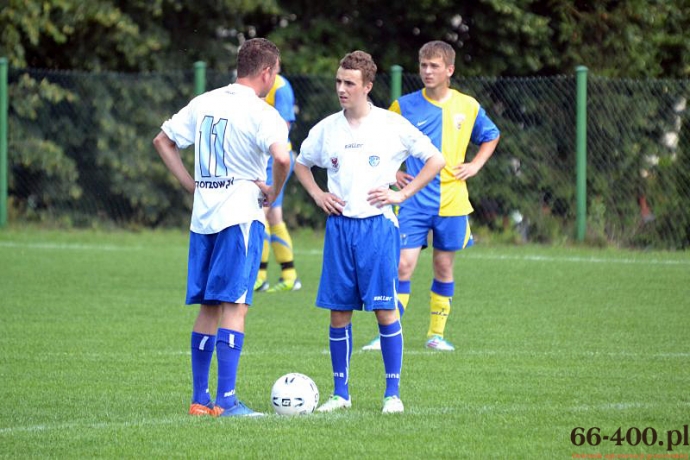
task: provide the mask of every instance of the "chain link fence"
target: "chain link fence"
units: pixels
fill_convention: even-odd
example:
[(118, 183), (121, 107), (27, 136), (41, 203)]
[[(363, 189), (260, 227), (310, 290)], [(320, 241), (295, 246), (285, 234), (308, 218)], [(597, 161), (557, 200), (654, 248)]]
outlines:
[[(142, 74), (58, 72), (9, 68), (9, 220), (35, 221), (70, 227), (137, 227), (187, 226), (191, 201), (162, 163), (150, 143), (162, 124), (194, 96), (194, 72), (147, 73)], [(690, 246), (690, 140), (687, 101), (690, 96), (690, 80), (632, 80), (610, 79), (590, 75), (588, 82), (587, 165), (587, 242), (591, 244), (682, 249)], [(480, 173), (468, 183), (475, 211), (472, 222), (477, 237), (526, 242), (563, 243), (575, 239), (576, 211), (576, 83), (574, 75), (545, 78), (457, 78), (452, 86), (477, 98), (502, 132), (499, 148)], [(287, 74), (297, 97), (298, 119), (291, 134), (296, 151), (314, 123), (339, 109), (332, 77)], [(287, 185), (284, 213), (289, 226), (323, 227), (325, 218), (294, 178)], [(371, 95), (374, 104), (387, 108), (391, 98), (390, 76), (379, 74)], [(231, 81), (227, 73), (208, 71), (206, 89), (221, 87)], [(421, 88), (417, 75), (403, 73), (402, 94)], [(182, 157), (191, 169), (194, 156), (186, 150)], [(316, 178), (325, 186), (325, 174), (319, 170)]]

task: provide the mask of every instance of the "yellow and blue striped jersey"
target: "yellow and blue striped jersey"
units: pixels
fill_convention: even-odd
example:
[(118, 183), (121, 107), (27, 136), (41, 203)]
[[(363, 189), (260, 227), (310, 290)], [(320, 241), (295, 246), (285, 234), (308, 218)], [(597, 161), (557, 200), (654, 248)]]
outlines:
[(293, 90), (288, 80), (281, 75), (277, 75), (274, 84), (265, 98), (266, 102), (275, 108), (284, 120), (291, 123), (296, 120), (294, 107), (295, 105), (295, 99)]
[[(276, 76), (274, 84), (265, 98), (266, 102), (275, 108), (279, 113), (283, 119), (291, 124), (296, 120), (295, 111), (295, 98), (293, 90), (289, 81), (279, 74)], [(292, 145), (290, 144), (289, 149), (292, 150)]]
[[(473, 210), (469, 198), (466, 182), (453, 177), (453, 168), (464, 162), (467, 149), (470, 142), (477, 145), (496, 139), (500, 134), (499, 130), (480, 105), (477, 100), (452, 88), (450, 97), (440, 103), (427, 98), (425, 89), (412, 93), (408, 94), (393, 102), (389, 110), (399, 113), (430, 138), (432, 142), (442, 153), (446, 161), (446, 166), (429, 184), (402, 204), (403, 207), (410, 207), (421, 213), (443, 216), (460, 216), (470, 214)], [(417, 158), (409, 157), (406, 161), (406, 169), (409, 174), (416, 176), (425, 164)]]

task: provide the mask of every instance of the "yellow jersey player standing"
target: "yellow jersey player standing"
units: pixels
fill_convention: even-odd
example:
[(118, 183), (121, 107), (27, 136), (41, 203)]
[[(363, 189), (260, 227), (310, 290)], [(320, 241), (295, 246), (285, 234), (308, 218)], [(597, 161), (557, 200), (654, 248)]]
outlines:
[[(419, 51), (419, 71), (425, 88), (395, 100), (389, 110), (399, 113), (430, 138), (433, 144), (442, 152), (446, 162), (445, 168), (417, 194), (401, 204), (399, 212), (400, 231), (402, 240), (399, 268), (398, 310), (402, 316), (409, 301), (411, 290), (411, 278), (422, 249), (426, 248), (429, 230), (433, 235), (433, 267), (434, 277), (430, 290), (430, 323), (427, 335), (426, 347), (442, 351), (454, 351), (454, 346), (443, 337), (455, 287), (453, 273), (455, 253), (473, 244), (468, 216), (473, 210), (469, 199), (466, 181), (477, 174), (492, 155), (499, 141), (499, 130), (476, 100), (450, 87), (450, 79), (454, 72), (455, 52), (451, 45), (441, 41), (433, 41), (425, 44)], [(422, 165), (414, 157), (406, 159), (406, 172), (397, 172), (398, 187), (403, 187), (418, 174)], [(467, 163), (465, 156), (470, 141), (479, 147), (473, 159)], [(380, 349), (380, 341), (378, 337), (363, 348), (367, 350)]]
[[(258, 292), (296, 291), (302, 287), (295, 268), (293, 246), (291, 237), (283, 218), (283, 199), (285, 190), (284, 186), (273, 203), (269, 206), (264, 207), (267, 223), (265, 231), (260, 267), (254, 290)], [(289, 131), (296, 119), (295, 112), (295, 96), (291, 85), (288, 80), (281, 75), (277, 75), (274, 83), (264, 100), (275, 108), (286, 123)], [(281, 269), (281, 275), (279, 281), (271, 287), (268, 281), (268, 266), (271, 249)], [(290, 150), (291, 164), (286, 182), (286, 186), (293, 170), (295, 156), (288, 139)], [(270, 157), (267, 169), (267, 185), (271, 185), (273, 161)]]

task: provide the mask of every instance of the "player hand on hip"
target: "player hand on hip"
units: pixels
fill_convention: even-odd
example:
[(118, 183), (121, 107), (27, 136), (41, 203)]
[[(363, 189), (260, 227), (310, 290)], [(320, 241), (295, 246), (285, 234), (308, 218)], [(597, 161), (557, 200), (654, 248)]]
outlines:
[(264, 198), (263, 203), (263, 207), (268, 207), (274, 202), (277, 197), (278, 193), (274, 190), (272, 186), (268, 186), (264, 181), (257, 180), (253, 182), (259, 187), (259, 188), (263, 194)]
[(406, 197), (401, 191), (395, 191), (386, 186), (368, 191), (368, 201), (370, 205), (380, 208), (386, 205), (393, 205), (402, 203)]
[(318, 196), (314, 197), (316, 204), (328, 215), (340, 215), (346, 203), (342, 199), (331, 193), (325, 192), (321, 192)]
[(466, 180), (476, 175), (480, 171), (481, 167), (474, 164), (470, 162), (471, 163), (463, 163), (459, 164), (453, 168), (454, 170), (454, 177), (459, 180)]
[(402, 189), (415, 177), (403, 171), (397, 171), (396, 174), (396, 185), (398, 189)]

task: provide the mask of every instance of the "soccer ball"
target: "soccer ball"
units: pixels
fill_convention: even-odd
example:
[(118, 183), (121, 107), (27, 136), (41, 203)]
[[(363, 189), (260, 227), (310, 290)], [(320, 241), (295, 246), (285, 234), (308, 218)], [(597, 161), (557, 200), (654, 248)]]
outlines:
[(317, 387), (313, 380), (307, 376), (299, 373), (290, 373), (280, 377), (272, 387), (271, 396), (272, 405), (276, 413), (280, 415), (296, 415), (313, 413), (319, 401), (319, 392)]

